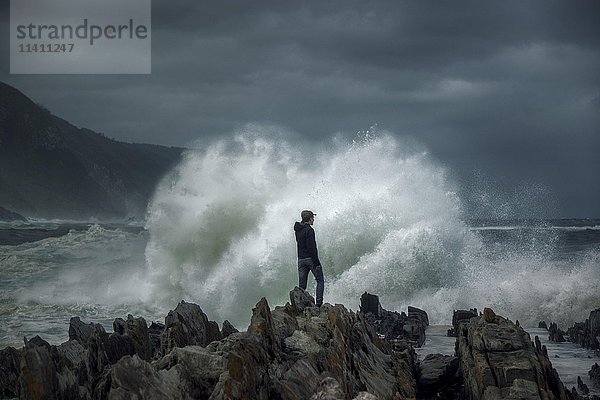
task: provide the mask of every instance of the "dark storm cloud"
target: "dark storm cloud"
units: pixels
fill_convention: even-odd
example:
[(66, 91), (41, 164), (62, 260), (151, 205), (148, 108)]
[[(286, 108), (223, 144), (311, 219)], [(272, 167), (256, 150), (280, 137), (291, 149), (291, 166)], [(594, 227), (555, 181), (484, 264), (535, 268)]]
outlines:
[[(539, 187), (531, 197), (532, 208), (542, 205), (556, 215), (600, 215), (600, 183), (596, 172), (600, 170), (599, 102), (600, 94), (600, 26), (596, 20), (600, 12), (600, 3), (593, 1), (416, 2), (412, 1), (244, 2), (182, 0), (175, 3), (153, 1), (153, 73), (149, 76), (8, 76), (8, 61), (2, 67), (2, 78), (67, 120), (123, 140), (177, 145), (224, 135), (249, 122), (277, 124), (293, 130), (303, 140), (314, 142), (340, 131), (351, 135), (376, 123), (398, 135), (412, 137), (424, 144), (454, 175), (475, 203), (483, 175), (501, 192), (524, 193), (517, 187)], [(7, 6), (3, 5), (3, 36), (7, 38)]]

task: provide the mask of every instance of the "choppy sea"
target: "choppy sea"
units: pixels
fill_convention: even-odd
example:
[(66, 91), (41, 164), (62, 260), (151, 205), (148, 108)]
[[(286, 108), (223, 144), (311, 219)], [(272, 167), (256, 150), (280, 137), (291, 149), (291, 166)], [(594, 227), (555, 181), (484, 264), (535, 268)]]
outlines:
[(123, 222), (44, 220), (0, 223), (0, 347), (22, 345), (23, 339), (37, 334), (52, 343), (67, 341), (69, 317), (102, 323), (112, 331), (112, 319), (130, 314), (160, 321), (181, 299), (198, 303), (210, 318), (220, 323), (227, 319), (242, 330), (247, 326), (253, 305), (264, 296), (272, 307), (284, 303), (297, 280), (295, 244), (292, 226), (303, 208), (313, 209), (317, 214), (314, 226), (326, 280), (325, 301), (358, 309), (360, 295), (366, 291), (379, 295), (385, 309), (402, 311), (410, 304), (428, 311), (432, 325), (450, 324), (453, 310), (490, 307), (498, 314), (520, 321), (523, 327), (536, 328), (539, 321), (556, 321), (562, 329), (587, 318), (590, 311), (600, 307), (600, 219), (466, 219), (462, 203), (445, 169), (431, 160), (427, 154), (404, 152), (398, 140), (385, 136), (346, 144), (333, 142), (330, 148), (308, 154), (299, 153), (284, 140), (265, 139), (259, 135), (243, 134), (228, 142), (218, 142), (202, 151), (190, 152), (157, 188), (144, 221)]

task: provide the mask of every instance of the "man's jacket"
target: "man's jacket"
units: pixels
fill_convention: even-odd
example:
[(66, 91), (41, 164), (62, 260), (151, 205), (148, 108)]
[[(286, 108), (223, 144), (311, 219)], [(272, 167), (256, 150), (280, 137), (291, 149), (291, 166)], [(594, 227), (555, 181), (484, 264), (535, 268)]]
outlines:
[(318, 257), (318, 253), (316, 243), (314, 230), (310, 224), (302, 222), (295, 222), (294, 229), (296, 237), (298, 254), (298, 259), (308, 258), (312, 258), (315, 267), (321, 265), (320, 261)]

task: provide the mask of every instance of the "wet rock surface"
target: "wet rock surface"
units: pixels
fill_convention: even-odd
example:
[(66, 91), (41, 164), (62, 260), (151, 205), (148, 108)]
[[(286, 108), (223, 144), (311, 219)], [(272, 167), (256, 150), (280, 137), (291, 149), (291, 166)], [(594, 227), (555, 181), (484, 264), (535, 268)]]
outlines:
[(105, 330), (102, 325), (98, 324), (90, 323), (87, 324), (81, 321), (79, 317), (72, 317), (70, 321), (69, 328), (69, 340), (77, 340), (81, 345), (86, 346), (88, 340), (92, 334), (97, 333), (105, 333)]
[(198, 305), (182, 302), (166, 316), (164, 324), (153, 322), (149, 327), (144, 319), (131, 316), (113, 322), (114, 333), (108, 333), (100, 326), (72, 318), (69, 331), (69, 341), (57, 346), (49, 344), (38, 336), (26, 341), (22, 349), (7, 348), (0, 351), (0, 394), (6, 398), (44, 399), (51, 398), (80, 399), (448, 399), (577, 399), (574, 391), (566, 391), (547, 357), (547, 353), (537, 337), (534, 344), (520, 327), (486, 309), (481, 317), (471, 310), (457, 316), (457, 354), (453, 356), (431, 354), (418, 362), (413, 346), (425, 340), (424, 332), (429, 320), (425, 311), (410, 307), (407, 314), (389, 312), (382, 308), (376, 295), (368, 295), (360, 308), (367, 312), (353, 312), (340, 305), (315, 306), (311, 296), (299, 288), (290, 291), (290, 303), (270, 309), (266, 299), (261, 299), (252, 310), (251, 322), (245, 332), (239, 332), (226, 321), (221, 332), (216, 322), (209, 320)]
[(425, 341), (425, 331), (429, 323), (428, 316), (426, 312), (415, 307), (408, 306), (408, 314), (385, 310), (380, 304), (378, 296), (365, 292), (361, 297), (361, 303), (360, 310), (379, 335), (383, 336), (386, 340), (396, 342), (401, 347), (406, 347), (406, 343), (416, 347), (422, 346)]
[(418, 383), (418, 397), (426, 399), (430, 398), (445, 399), (454, 399), (460, 397), (461, 389), (461, 381), (459, 371), (459, 361), (457, 357), (438, 354), (429, 354), (420, 363), (419, 370), (417, 375)]
[(452, 327), (447, 333), (447, 337), (458, 337), (458, 326), (461, 321), (465, 321), (471, 318), (479, 316), (478, 315), (477, 309), (471, 309), (469, 310), (456, 310), (453, 312), (452, 323)]
[(565, 332), (558, 328), (558, 327), (556, 323), (551, 323), (548, 329), (549, 336), (549, 340), (555, 342), (561, 343), (566, 341), (565, 336), (564, 338)]
[[(28, 340), (22, 350), (7, 348), (0, 353), (2, 396), (32, 399), (62, 398), (117, 399), (179, 399), (183, 398), (214, 399), (391, 399), (416, 398), (416, 382), (415, 377), (416, 355), (410, 346), (401, 351), (394, 351), (390, 342), (380, 338), (362, 313), (355, 313), (340, 305), (325, 304), (316, 308), (309, 294), (297, 288), (290, 293), (290, 304), (271, 310), (264, 297), (254, 307), (250, 324), (246, 332), (238, 332), (230, 323), (224, 323), (222, 333), (215, 321), (210, 321), (198, 305), (182, 302), (165, 317), (165, 324), (154, 323), (149, 327), (143, 318), (116, 319), (113, 324), (114, 332), (109, 334), (97, 324), (84, 323), (78, 318), (72, 318), (69, 333), (71, 340), (58, 346), (51, 345), (38, 337)], [(423, 324), (427, 315), (416, 309), (410, 311), (413, 320)]]
[(589, 318), (585, 321), (580, 323), (576, 323), (571, 327), (567, 329), (567, 334), (571, 342), (579, 344), (582, 347), (594, 350), (600, 350), (600, 345), (598, 338), (600, 335), (600, 308), (590, 312)]
[(166, 354), (176, 347), (184, 347), (190, 345), (194, 345), (205, 346), (215, 340), (221, 340), (221, 334), (218, 325), (215, 321), (210, 321), (206, 315), (198, 305), (182, 301), (175, 309), (169, 312), (165, 319), (165, 329), (161, 336), (162, 354)]
[(534, 346), (529, 335), (523, 329), (507, 319), (497, 315), (490, 309), (485, 309), (483, 316), (475, 317), (459, 324), (457, 352), (462, 373), (465, 397), (471, 399), (497, 398), (514, 399), (569, 399), (568, 394), (548, 358), (538, 339)]
[(593, 386), (596, 387), (600, 388), (600, 366), (597, 362), (591, 368), (588, 374), (589, 377)]
[(18, 396), (19, 390), (19, 385), (18, 381), (20, 372), (20, 364), (21, 352), (12, 347), (7, 347), (7, 348), (0, 350), (0, 397), (5, 398), (10, 398)]

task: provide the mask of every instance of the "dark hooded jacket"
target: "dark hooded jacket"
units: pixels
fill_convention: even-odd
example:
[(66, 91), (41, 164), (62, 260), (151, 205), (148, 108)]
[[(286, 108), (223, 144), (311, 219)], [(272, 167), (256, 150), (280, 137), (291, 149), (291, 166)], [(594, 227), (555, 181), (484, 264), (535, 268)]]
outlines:
[(320, 261), (318, 257), (318, 253), (316, 243), (314, 230), (310, 224), (302, 222), (295, 222), (294, 229), (296, 237), (298, 254), (298, 259), (308, 258), (312, 258), (315, 267), (321, 265)]

